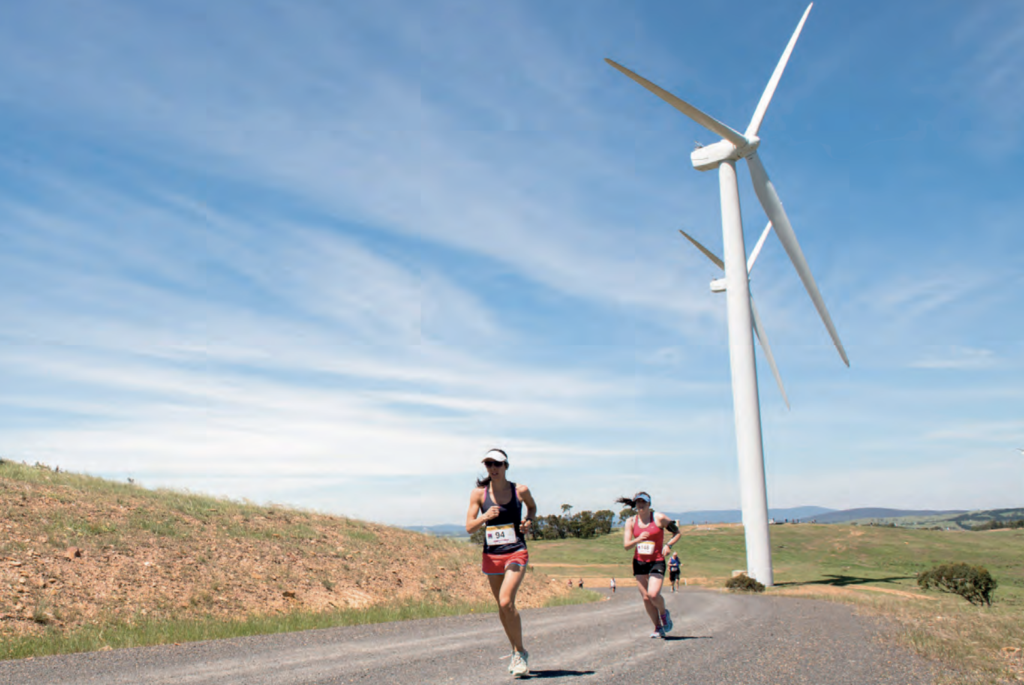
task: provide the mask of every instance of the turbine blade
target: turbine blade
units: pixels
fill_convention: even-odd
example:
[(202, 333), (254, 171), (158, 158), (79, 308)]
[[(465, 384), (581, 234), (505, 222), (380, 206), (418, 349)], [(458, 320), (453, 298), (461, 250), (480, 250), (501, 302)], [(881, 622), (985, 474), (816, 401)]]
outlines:
[(766, 335), (753, 299), (752, 294), (750, 300), (753, 328), (758, 340), (761, 345), (787, 408), (790, 409), (790, 404), (787, 396)]
[(748, 275), (749, 275), (758, 256), (772, 228), (772, 223), (769, 221), (759, 239), (748, 260), (747, 269)]
[(695, 239), (685, 232), (680, 229), (679, 232), (686, 238), (699, 250), (717, 266), (724, 271), (724, 262), (711, 252)]
[(696, 122), (725, 139), (740, 147), (747, 145), (749, 141), (739, 132), (724, 124), (646, 79), (610, 59), (605, 58), (607, 63), (665, 101)]
[(828, 331), (844, 363), (849, 367), (849, 361), (818, 288), (776, 191), (769, 178), (756, 152), (747, 158), (753, 184), (758, 198), (773, 226), (812, 301)]
[(747, 138), (757, 135), (765, 114), (800, 34), (813, 4), (812, 2), (805, 11), (782, 56), (758, 104), (754, 114), (745, 134)]

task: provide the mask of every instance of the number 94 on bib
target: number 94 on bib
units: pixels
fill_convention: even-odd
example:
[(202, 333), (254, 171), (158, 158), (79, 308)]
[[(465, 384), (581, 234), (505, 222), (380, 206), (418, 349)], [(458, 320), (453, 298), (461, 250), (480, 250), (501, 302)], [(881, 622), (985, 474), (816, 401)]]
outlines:
[(492, 526), (487, 526), (485, 533), (487, 545), (492, 546), (511, 544), (515, 543), (517, 540), (514, 524), (509, 523), (505, 524)]

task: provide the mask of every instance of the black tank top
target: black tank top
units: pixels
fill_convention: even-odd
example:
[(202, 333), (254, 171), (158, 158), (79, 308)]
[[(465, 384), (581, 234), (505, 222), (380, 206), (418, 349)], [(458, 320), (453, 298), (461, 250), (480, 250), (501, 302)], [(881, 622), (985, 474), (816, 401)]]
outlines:
[[(486, 512), (493, 506), (499, 506), (499, 515), (494, 519), (488, 521), (485, 530), (484, 554), (507, 554), (527, 548), (520, 530), (520, 521), (522, 513), (522, 504), (519, 498), (515, 483), (510, 482), (512, 497), (506, 505), (497, 504), (492, 497), (490, 484), (485, 490), (485, 497), (483, 503), (482, 512)], [(487, 528), (497, 529), (512, 524), (515, 535), (516, 541), (512, 543), (490, 545), (487, 541)]]

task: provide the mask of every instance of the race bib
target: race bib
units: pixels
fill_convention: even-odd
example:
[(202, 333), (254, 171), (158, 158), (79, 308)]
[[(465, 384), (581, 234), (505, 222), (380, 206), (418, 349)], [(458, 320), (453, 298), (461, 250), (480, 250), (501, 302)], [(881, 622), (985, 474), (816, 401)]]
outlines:
[(511, 544), (515, 543), (517, 540), (514, 524), (508, 523), (495, 526), (487, 526), (485, 531), (487, 546), (493, 546)]
[(655, 545), (653, 542), (645, 541), (637, 544), (636, 548), (639, 555), (645, 556), (649, 556), (654, 554), (655, 550)]

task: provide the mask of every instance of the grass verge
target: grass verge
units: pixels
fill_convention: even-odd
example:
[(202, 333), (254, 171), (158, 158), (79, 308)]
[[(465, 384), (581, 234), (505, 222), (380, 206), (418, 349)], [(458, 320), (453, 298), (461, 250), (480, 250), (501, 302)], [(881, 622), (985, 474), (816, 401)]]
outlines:
[(575, 591), (562, 595), (558, 595), (553, 597), (545, 603), (545, 607), (565, 606), (592, 603), (603, 599), (602, 594), (589, 590), (573, 590)]
[(851, 592), (840, 594), (826, 594), (812, 589), (799, 595), (854, 605), (859, 613), (881, 616), (894, 621), (898, 627), (894, 637), (897, 642), (926, 658), (944, 664), (950, 671), (939, 675), (936, 685), (1001, 685), (1024, 681), (1024, 622), (1021, 603), (1011, 600), (985, 607), (973, 606), (955, 595), (936, 596), (934, 601), (924, 601), (872, 592)]
[[(163, 620), (141, 617), (131, 621), (111, 621), (86, 625), (68, 633), (54, 628), (39, 636), (11, 638), (0, 643), (0, 660), (16, 659), (83, 652), (231, 638), (345, 626), (349, 626), (479, 613), (495, 613), (497, 607), (493, 602), (471, 603), (448, 600), (444, 602), (413, 601), (389, 603), (361, 609), (347, 609), (328, 612), (298, 612), (274, 616), (254, 615), (241, 620), (226, 620), (211, 618)], [(593, 602), (603, 599), (599, 593), (585, 590), (552, 597), (544, 607), (566, 606)]]
[(55, 629), (39, 636), (13, 638), (0, 643), (0, 659), (13, 659), (80, 652), (230, 638), (344, 626), (348, 626), (496, 611), (492, 603), (433, 602), (411, 601), (385, 604), (361, 609), (347, 609), (328, 612), (298, 612), (281, 615), (265, 616), (254, 615), (241, 620), (201, 619), (160, 620), (142, 618), (128, 622), (110, 622), (86, 625), (67, 634)]

